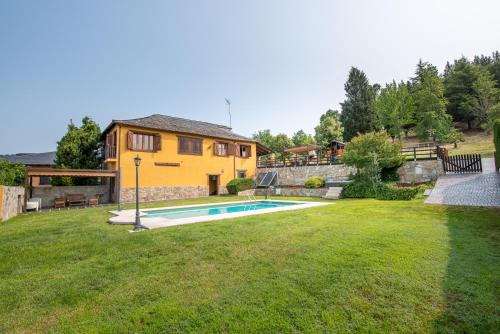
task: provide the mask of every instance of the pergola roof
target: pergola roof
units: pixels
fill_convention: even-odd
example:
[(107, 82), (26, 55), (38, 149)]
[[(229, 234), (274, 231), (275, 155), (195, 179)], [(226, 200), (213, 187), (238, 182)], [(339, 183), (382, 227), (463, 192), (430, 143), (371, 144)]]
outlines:
[(323, 148), (322, 147), (318, 145), (314, 144), (304, 144), (306, 145), (302, 145), (284, 149), (284, 152), (291, 153), (307, 153), (307, 152), (319, 149)]
[(43, 177), (44, 176), (48, 176), (55, 177), (53, 176), (68, 177), (116, 177), (118, 172), (111, 170), (101, 170), (79, 169), (62, 169), (42, 167), (28, 167), (26, 170), (26, 176), (30, 177), (35, 176)]

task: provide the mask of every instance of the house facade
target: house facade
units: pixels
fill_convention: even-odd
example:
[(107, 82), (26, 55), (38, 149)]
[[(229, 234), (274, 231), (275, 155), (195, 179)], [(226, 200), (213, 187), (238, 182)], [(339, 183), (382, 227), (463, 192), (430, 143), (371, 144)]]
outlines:
[(234, 133), (226, 126), (157, 114), (142, 118), (126, 120), (115, 120), (104, 130), (101, 138), (104, 144), (105, 168), (118, 171), (115, 189), (122, 202), (131, 202), (135, 200), (135, 181), (136, 173), (134, 159), (138, 154), (141, 159), (139, 174), (140, 201), (148, 201), (202, 197), (226, 193), (226, 184), (234, 178), (255, 177), (257, 154), (265, 149), (253, 140)]

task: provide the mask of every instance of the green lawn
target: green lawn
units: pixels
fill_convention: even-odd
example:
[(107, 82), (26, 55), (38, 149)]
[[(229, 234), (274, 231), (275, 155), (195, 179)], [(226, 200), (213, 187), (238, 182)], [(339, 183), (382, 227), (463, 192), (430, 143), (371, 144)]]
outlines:
[[(500, 326), (500, 211), (429, 206), (424, 206), (421, 200), (409, 201), (341, 200), (330, 206), (159, 229), (130, 234), (127, 226), (107, 225), (107, 209), (102, 208), (26, 215), (0, 224), (0, 332), (100, 332), (115, 333), (148, 332), (238, 332), (242, 333), (289, 332), (496, 332)], [(175, 205), (235, 199), (234, 197), (169, 202)]]

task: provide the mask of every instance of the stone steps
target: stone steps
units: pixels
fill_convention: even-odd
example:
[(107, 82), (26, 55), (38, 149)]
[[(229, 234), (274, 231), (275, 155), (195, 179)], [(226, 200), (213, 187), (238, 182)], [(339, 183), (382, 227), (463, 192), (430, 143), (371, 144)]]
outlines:
[(342, 191), (342, 187), (329, 187), (327, 192), (323, 198), (326, 199), (334, 200), (339, 199), (341, 191)]

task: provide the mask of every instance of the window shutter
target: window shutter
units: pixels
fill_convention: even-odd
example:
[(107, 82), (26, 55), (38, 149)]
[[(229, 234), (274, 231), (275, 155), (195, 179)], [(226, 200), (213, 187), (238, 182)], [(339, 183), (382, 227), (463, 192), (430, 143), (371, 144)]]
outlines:
[(213, 145), (213, 154), (216, 156), (220, 155), (219, 154), (218, 150), (219, 148), (219, 144), (218, 142), (214, 142)]
[(161, 135), (159, 134), (155, 134), (153, 138), (153, 150), (156, 151), (160, 151), (161, 149)]
[(235, 144), (231, 143), (228, 143), (227, 150), (227, 154), (230, 155), (235, 155)]
[(134, 149), (133, 148), (133, 133), (132, 131), (128, 131), (127, 134), (127, 148), (130, 150)]
[(240, 157), (241, 156), (240, 151), (240, 145), (238, 144), (233, 145), (235, 146), (235, 155), (236, 157)]
[(252, 154), (251, 150), (252, 152), (251, 148), (252, 148), (250, 144), (248, 147), (247, 145), (247, 157), (251, 157), (252, 156), (251, 152)]

